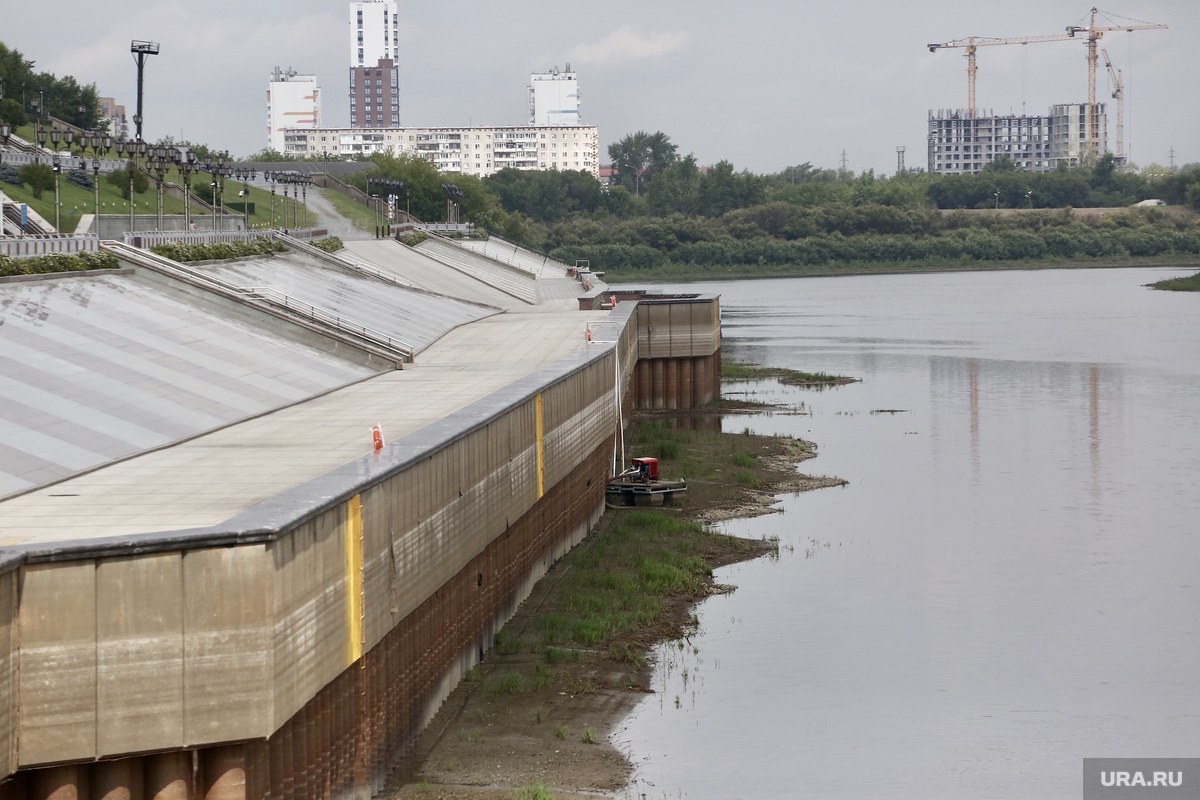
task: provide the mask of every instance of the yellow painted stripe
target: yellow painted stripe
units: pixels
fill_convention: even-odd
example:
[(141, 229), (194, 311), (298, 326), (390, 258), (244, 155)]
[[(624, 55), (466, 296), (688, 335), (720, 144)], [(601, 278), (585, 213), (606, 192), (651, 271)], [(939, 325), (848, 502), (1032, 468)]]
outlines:
[(539, 500), (544, 495), (544, 419), (543, 396), (539, 392), (536, 396), (536, 443), (537, 465), (537, 496)]
[(362, 503), (360, 495), (354, 495), (347, 504), (347, 518), (345, 526), (345, 573), (347, 628), (348, 634), (347, 667), (361, 658), (363, 653), (363, 604), (362, 600), (363, 534)]

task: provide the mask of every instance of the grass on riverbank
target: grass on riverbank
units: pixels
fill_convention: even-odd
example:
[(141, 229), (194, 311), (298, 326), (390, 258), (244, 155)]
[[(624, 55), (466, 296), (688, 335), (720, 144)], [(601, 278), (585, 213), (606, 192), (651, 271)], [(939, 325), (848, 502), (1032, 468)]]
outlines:
[(776, 380), (782, 384), (796, 386), (838, 385), (855, 382), (856, 379), (844, 376), (830, 375), (823, 372), (813, 373), (778, 367), (767, 367), (759, 365), (726, 360), (721, 363), (721, 379), (731, 381), (747, 381)]
[(1151, 288), (1170, 291), (1200, 291), (1200, 273), (1191, 276), (1167, 279), (1150, 284)]
[(714, 415), (639, 418), (626, 436), (629, 455), (659, 455), (666, 477), (687, 476), (689, 487), (681, 509), (610, 509), (586, 540), (555, 564), (496, 637), (490, 658), (470, 672), (417, 743), (410, 766), (400, 768), (413, 779), (390, 795), (393, 800), (413, 800), (433, 796), (449, 800), (506, 800), (531, 787), (587, 787), (569, 791), (554, 789), (552, 796), (582, 798), (619, 790), (627, 781), (629, 764), (608, 742), (607, 731), (628, 713), (649, 684), (651, 672), (646, 656), (654, 642), (679, 638), (694, 624), (694, 602), (724, 589), (713, 584), (712, 571), (720, 565), (780, 551), (776, 539), (747, 540), (716, 533), (697, 522), (716, 507), (736, 517), (762, 513), (777, 493), (842, 482), (828, 479), (807, 479), (796, 471), (797, 462), (812, 455), (811, 446), (790, 437), (732, 433), (703, 428)]

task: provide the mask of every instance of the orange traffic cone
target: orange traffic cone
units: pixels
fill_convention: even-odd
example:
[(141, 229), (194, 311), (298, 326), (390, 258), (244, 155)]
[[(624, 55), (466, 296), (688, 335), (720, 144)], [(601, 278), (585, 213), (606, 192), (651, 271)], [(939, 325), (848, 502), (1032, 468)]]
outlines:
[(380, 425), (375, 425), (372, 429), (372, 434), (374, 449), (377, 451), (383, 448), (384, 442)]

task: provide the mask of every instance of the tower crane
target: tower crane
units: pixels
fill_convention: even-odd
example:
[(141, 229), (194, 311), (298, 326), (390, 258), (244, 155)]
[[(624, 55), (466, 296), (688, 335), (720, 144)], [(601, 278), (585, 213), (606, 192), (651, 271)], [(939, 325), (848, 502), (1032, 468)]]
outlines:
[(1118, 161), (1122, 163), (1126, 160), (1124, 144), (1124, 89), (1121, 71), (1114, 68), (1111, 60), (1106, 50), (1101, 48), (1100, 52), (1104, 58), (1105, 64), (1113, 84), (1112, 98), (1116, 101), (1117, 111), (1116, 144), (1116, 154)]
[(1064, 34), (997, 38), (973, 36), (941, 43), (928, 43), (929, 52), (935, 52), (939, 49), (961, 47), (966, 49), (968, 84), (968, 118), (974, 118), (976, 114), (976, 75), (977, 71), (976, 48), (983, 46), (1022, 44), (1068, 40), (1075, 37), (1068, 27), (1068, 33)]
[[(1089, 13), (1089, 24), (1085, 26), (1073, 25), (1066, 28), (1068, 36), (1073, 37), (1077, 34), (1087, 33), (1088, 91), (1088, 116), (1089, 150), (1093, 161), (1095, 156), (1099, 133), (1099, 128), (1096, 99), (1096, 75), (1098, 63), (1098, 42), (1106, 31), (1160, 30), (1169, 28), (1166, 24), (1153, 23), (1122, 17), (1104, 12), (1092, 7)], [(1097, 14), (1102, 14), (1118, 24), (1097, 25)]]

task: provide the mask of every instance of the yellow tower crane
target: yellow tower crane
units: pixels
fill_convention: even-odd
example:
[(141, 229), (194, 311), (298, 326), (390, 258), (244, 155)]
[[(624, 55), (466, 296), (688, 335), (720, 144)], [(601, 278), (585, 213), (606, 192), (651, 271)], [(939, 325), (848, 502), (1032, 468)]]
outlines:
[[(1153, 23), (1123, 17), (1100, 11), (1094, 6), (1088, 14), (1089, 22), (1087, 26), (1074, 25), (1066, 27), (1067, 35), (1073, 37), (1077, 34), (1087, 33), (1088, 89), (1088, 146), (1091, 159), (1094, 162), (1099, 133), (1099, 127), (1096, 98), (1096, 76), (1098, 64), (1098, 42), (1106, 31), (1161, 30), (1169, 28), (1166, 24)], [(1097, 25), (1097, 15), (1108, 17), (1109, 24)]]
[(1100, 51), (1104, 58), (1105, 64), (1113, 84), (1112, 98), (1116, 101), (1117, 113), (1116, 140), (1116, 155), (1118, 162), (1124, 163), (1126, 159), (1124, 143), (1124, 86), (1121, 71), (1114, 67), (1107, 51), (1101, 47)]
[(966, 49), (968, 85), (968, 116), (973, 119), (976, 115), (976, 76), (977, 70), (976, 47), (987, 46), (1025, 44), (1068, 40), (1074, 38), (1073, 32), (1065, 34), (998, 38), (973, 36), (941, 43), (928, 43), (929, 52), (935, 52), (939, 49), (960, 47)]

